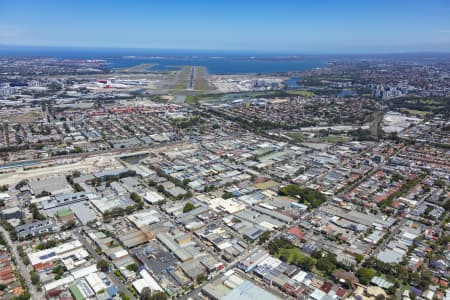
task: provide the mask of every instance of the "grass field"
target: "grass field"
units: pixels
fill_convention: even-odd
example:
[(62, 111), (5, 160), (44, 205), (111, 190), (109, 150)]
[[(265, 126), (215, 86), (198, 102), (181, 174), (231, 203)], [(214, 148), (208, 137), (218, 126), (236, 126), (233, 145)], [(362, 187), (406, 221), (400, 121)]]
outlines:
[(435, 100), (436, 99), (420, 99), (420, 98), (416, 100), (410, 100), (406, 102), (411, 103), (416, 103), (417, 101), (422, 104), (434, 105), (438, 105), (442, 104), (440, 102)]
[[(196, 81), (196, 91), (201, 92), (206, 92), (202, 94), (191, 95), (187, 95), (185, 103), (192, 104), (204, 101), (221, 101), (219, 100), (227, 101), (241, 98), (270, 96), (280, 92), (278, 91), (262, 91), (248, 92), (226, 93), (209, 93), (207, 92), (214, 88), (207, 86), (205, 87), (204, 83), (198, 86)], [(308, 91), (297, 91), (291, 90), (287, 92), (290, 95), (297, 95), (305, 97), (311, 97), (315, 96), (315, 93)]]
[(402, 108), (403, 109), (399, 109), (402, 111), (407, 112), (411, 114), (416, 115), (423, 117), (428, 115), (432, 113), (431, 112), (418, 110)]
[(180, 70), (178, 72), (177, 70), (176, 82), (174, 88), (174, 90), (183, 91), (185, 91), (187, 87), (187, 83), (189, 79), (189, 77), (191, 70), (192, 66), (182, 66)]
[(194, 104), (198, 102), (199, 101), (197, 96), (195, 95), (187, 95), (185, 99), (185, 103), (190, 104)]
[(284, 249), (286, 248), (281, 248), (276, 255), (278, 257), (284, 256), (283, 257), (287, 259), (286, 260), (287, 263), (295, 263), (302, 260), (307, 256), (303, 254), (300, 249), (295, 247), (296, 248)]
[(196, 68), (195, 66), (195, 84), (194, 89), (197, 91), (210, 91), (215, 89), (212, 86), (208, 84), (207, 76), (208, 76), (207, 70), (206, 68), (201, 66), (197, 66)]
[(328, 136), (319, 138), (320, 143), (321, 142), (330, 143), (337, 143), (350, 141), (351, 139), (350, 137), (342, 136), (330, 135)]
[[(182, 94), (186, 96), (186, 103), (194, 103), (199, 102), (201, 98), (196, 96), (202, 96), (200, 95), (196, 95), (197, 92), (202, 93), (215, 90), (208, 82), (207, 77), (208, 76), (206, 68), (201, 66), (181, 66), (180, 70), (174, 72), (173, 78), (174, 84), (172, 90), (173, 92)], [(192, 68), (194, 68), (195, 73), (193, 90), (187, 90), (187, 87)]]
[(157, 64), (153, 64), (147, 63), (145, 64), (140, 64), (135, 66), (124, 68), (122, 68), (118, 69), (119, 72), (124, 73), (144, 73), (150, 71), (148, 70)]
[(12, 123), (26, 124), (34, 122), (38, 120), (41, 115), (39, 112), (26, 112), (28, 113), (16, 114), (9, 116), (8, 117), (9, 122)]
[(288, 90), (287, 93), (291, 95), (296, 95), (306, 97), (314, 97), (316, 94), (314, 92), (302, 90)]
[(350, 141), (351, 139), (350, 137), (339, 135), (330, 135), (323, 137), (308, 138), (300, 132), (292, 132), (285, 134), (297, 142), (309, 142), (330, 143), (337, 143)]
[(287, 133), (286, 135), (293, 139), (297, 142), (302, 142), (306, 141), (306, 138), (302, 133), (298, 132), (290, 132), (292, 133)]
[(274, 94), (276, 92), (274, 91), (268, 91), (260, 92), (262, 91), (258, 91), (254, 92), (248, 92), (226, 93), (207, 93), (192, 95), (188, 95), (186, 98), (186, 103), (195, 103), (203, 101), (227, 101), (242, 98), (253, 97), (257, 97)]

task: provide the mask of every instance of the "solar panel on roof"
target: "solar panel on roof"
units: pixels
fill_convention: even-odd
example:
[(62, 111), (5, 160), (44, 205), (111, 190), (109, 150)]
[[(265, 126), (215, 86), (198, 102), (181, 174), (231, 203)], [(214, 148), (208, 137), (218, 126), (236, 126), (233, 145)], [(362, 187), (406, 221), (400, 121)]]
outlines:
[(258, 229), (250, 235), (253, 237), (256, 237), (263, 232), (261, 229)]
[(39, 257), (41, 260), (44, 260), (51, 257), (55, 256), (56, 254), (55, 252), (51, 252), (49, 253)]

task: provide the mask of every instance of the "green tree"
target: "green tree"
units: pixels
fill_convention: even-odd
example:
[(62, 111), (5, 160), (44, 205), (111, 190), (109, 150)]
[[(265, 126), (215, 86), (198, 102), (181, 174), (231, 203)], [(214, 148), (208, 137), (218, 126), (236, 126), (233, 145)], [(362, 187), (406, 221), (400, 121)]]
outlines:
[(355, 260), (356, 260), (358, 264), (361, 263), (361, 262), (364, 258), (364, 256), (360, 254), (358, 254), (355, 256)]
[(130, 195), (130, 197), (134, 202), (138, 202), (142, 201), (141, 195), (140, 197), (136, 192), (132, 192)]
[(258, 244), (261, 245), (265, 243), (270, 237), (270, 233), (269, 231), (265, 231), (265, 232), (261, 234), (258, 240)]
[(12, 299), (17, 300), (27, 300), (31, 298), (31, 296), (29, 292), (27, 291), (26, 290), (23, 294)]
[(78, 183), (76, 183), (73, 185), (75, 192), (83, 192), (85, 191), (83, 187)]
[(233, 194), (231, 192), (225, 191), (222, 196), (223, 199), (228, 199), (233, 197)]
[(434, 181), (434, 184), (439, 187), (442, 188), (444, 188), (447, 184), (445, 180), (443, 179), (438, 179)]
[(327, 200), (325, 194), (310, 188), (303, 189), (298, 186), (294, 184), (290, 184), (280, 188), (278, 193), (281, 195), (288, 196), (296, 198), (313, 208), (317, 208), (324, 202)]
[(281, 237), (283, 238), (278, 238), (271, 241), (268, 246), (269, 251), (271, 255), (275, 255), (280, 249), (290, 249), (295, 247), (288, 239)]
[(109, 270), (109, 262), (103, 259), (97, 262), (97, 269), (98, 269), (103, 272), (108, 272)]
[(195, 207), (192, 203), (188, 202), (187, 202), (184, 207), (183, 209), (183, 213), (186, 213), (194, 209)]
[(316, 267), (320, 270), (324, 271), (328, 276), (331, 276), (336, 269), (336, 263), (337, 263), (335, 255), (331, 253), (327, 253), (319, 259), (317, 261)]
[(51, 195), (51, 193), (47, 191), (43, 190), (45, 191), (43, 191), (37, 195), (35, 196), (38, 198), (49, 196)]
[(151, 300), (152, 294), (152, 292), (150, 288), (148, 287), (144, 287), (141, 291), (139, 299), (142, 300)]
[(362, 267), (357, 271), (357, 275), (361, 283), (367, 285), (370, 281), (376, 274), (376, 272), (375, 270), (371, 268)]
[(167, 300), (168, 298), (167, 294), (163, 292), (159, 291), (154, 291), (151, 296), (150, 300)]
[(38, 272), (32, 271), (30, 274), (32, 284), (35, 285), (39, 284), (40, 280), (40, 278), (38, 274), (36, 273)]
[(396, 182), (397, 182), (403, 179), (403, 177), (398, 173), (394, 173), (391, 178), (391, 181)]
[(34, 220), (44, 220), (45, 218), (45, 216), (40, 213), (38, 209), (36, 204), (34, 203), (32, 204), (30, 204), (29, 208)]
[(42, 250), (52, 248), (56, 246), (57, 245), (57, 241), (52, 239), (45, 241), (37, 245), (36, 248), (38, 250)]
[(53, 268), (52, 273), (62, 276), (66, 270), (67, 270), (65, 266), (61, 265), (57, 265), (57, 266)]
[(316, 263), (316, 259), (315, 261), (313, 258), (306, 256), (305, 257), (297, 262), (297, 265), (301, 267), (307, 271), (312, 271), (313, 268)]
[(431, 282), (432, 275), (431, 274), (429, 271), (424, 271), (421, 273), (421, 277), (419, 283), (419, 287), (424, 290), (427, 289)]
[(207, 280), (207, 276), (205, 274), (201, 274), (197, 276), (196, 280), (197, 284), (200, 284), (206, 281)]
[(136, 263), (132, 263), (134, 264), (131, 264), (126, 267), (128, 269), (126, 270), (137, 272), (139, 268), (139, 267)]
[(122, 291), (120, 291), (119, 293), (119, 297), (120, 296), (122, 300), (130, 300), (130, 298)]
[(76, 226), (77, 225), (75, 220), (70, 220), (70, 221), (63, 225), (61, 228), (62, 231), (69, 230), (75, 228)]
[(164, 193), (165, 191), (165, 190), (164, 186), (160, 185), (157, 186), (157, 191), (160, 193)]

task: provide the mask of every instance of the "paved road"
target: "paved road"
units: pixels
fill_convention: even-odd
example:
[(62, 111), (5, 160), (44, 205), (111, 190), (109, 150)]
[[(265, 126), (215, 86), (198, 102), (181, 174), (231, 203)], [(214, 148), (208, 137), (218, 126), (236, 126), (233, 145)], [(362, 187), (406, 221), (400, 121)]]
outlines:
[(16, 263), (15, 263), (21, 275), (24, 280), (27, 287), (32, 297), (31, 299), (35, 300), (45, 299), (45, 298), (42, 292), (38, 291), (32, 283), (31, 280), (30, 272), (23, 262), (22, 259), (17, 251), (15, 244), (14, 244), (10, 238), (9, 234), (1, 225), (0, 227), (0, 231), (4, 237), (10, 248)]
[(189, 77), (187, 85), (187, 90), (194, 90), (195, 74), (195, 67), (191, 67), (191, 71)]
[[(97, 262), (101, 260), (106, 259), (105, 258), (97, 253), (94, 248), (89, 241), (88, 241), (78, 232), (74, 231), (74, 234), (76, 237), (83, 245), (94, 258)], [(136, 300), (136, 299), (133, 294), (129, 291), (127, 286), (124, 284), (122, 282), (113, 272), (109, 272), (108, 275), (114, 284), (119, 290), (124, 292), (131, 300)]]

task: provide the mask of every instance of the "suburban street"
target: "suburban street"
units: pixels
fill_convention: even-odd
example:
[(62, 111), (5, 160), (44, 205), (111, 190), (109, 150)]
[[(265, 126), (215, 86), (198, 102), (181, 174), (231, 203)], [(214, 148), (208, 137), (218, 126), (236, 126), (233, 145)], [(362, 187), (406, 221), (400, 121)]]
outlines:
[[(82, 244), (94, 258), (97, 262), (106, 258), (98, 254), (95, 250), (91, 243), (84, 238), (79, 232), (75, 231), (74, 232), (75, 237), (82, 243)], [(136, 300), (136, 299), (133, 294), (129, 291), (127, 286), (124, 284), (122, 282), (113, 272), (109, 272), (108, 275), (114, 284), (118, 289), (122, 291), (132, 300)]]
[(17, 251), (15, 244), (14, 244), (10, 238), (9, 233), (2, 227), (4, 226), (0, 226), (0, 231), (4, 237), (10, 248), (15, 261), (21, 276), (22, 276), (29, 291), (32, 296), (32, 299), (40, 300), (41, 299), (45, 299), (45, 298), (42, 292), (38, 291), (32, 283), (29, 269), (25, 265), (22, 260), (22, 259)]

